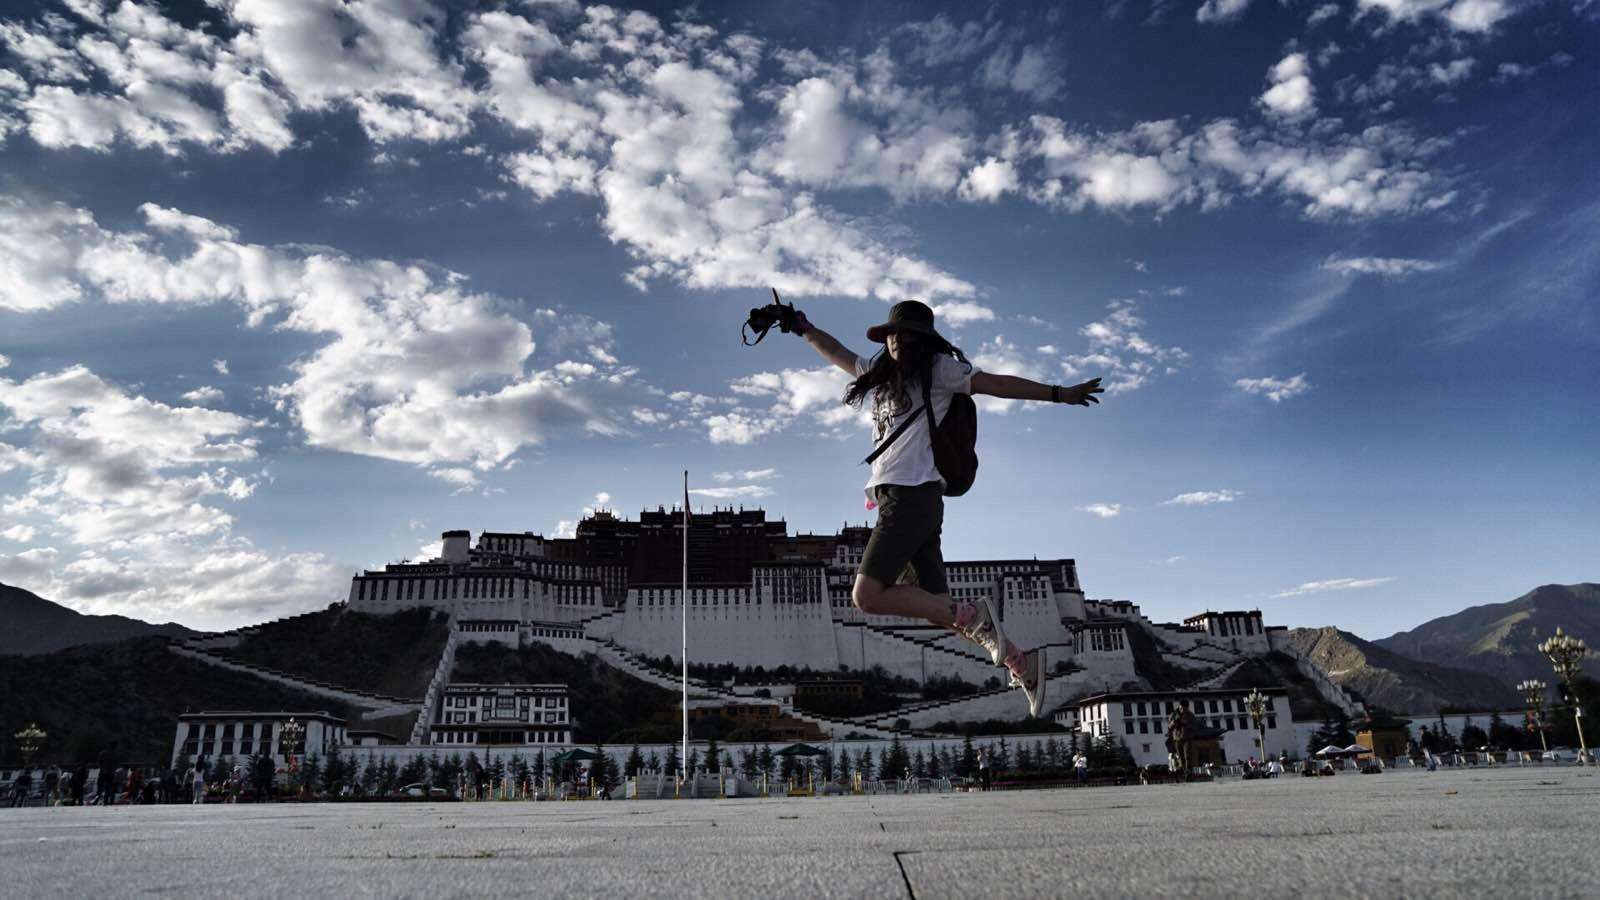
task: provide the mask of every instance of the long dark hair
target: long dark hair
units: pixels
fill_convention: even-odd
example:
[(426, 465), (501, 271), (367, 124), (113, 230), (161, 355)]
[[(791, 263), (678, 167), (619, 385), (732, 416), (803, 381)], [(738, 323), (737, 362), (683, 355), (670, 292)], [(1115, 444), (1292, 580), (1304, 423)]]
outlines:
[[(916, 334), (914, 340), (906, 342), (912, 353), (902, 366), (888, 352), (886, 346), (874, 355), (866, 371), (849, 384), (843, 399), (846, 404), (859, 408), (868, 394), (873, 393), (875, 408), (887, 401), (894, 416), (902, 415), (910, 406), (911, 400), (906, 386), (914, 380), (919, 384), (928, 383), (938, 354), (949, 354), (965, 364), (971, 365), (960, 349), (940, 338)], [(885, 385), (890, 386), (888, 391), (874, 390)]]

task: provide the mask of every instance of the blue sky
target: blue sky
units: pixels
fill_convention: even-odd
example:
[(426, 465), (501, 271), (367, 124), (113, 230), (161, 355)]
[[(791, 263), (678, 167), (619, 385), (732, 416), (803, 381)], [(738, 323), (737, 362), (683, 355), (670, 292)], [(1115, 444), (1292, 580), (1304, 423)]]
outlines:
[(1157, 620), (1211, 608), (1259, 607), (1276, 624), (1341, 626), (1371, 639), (1542, 584), (1596, 578), (1600, 199), (1594, 119), (1600, 6), (1590, 0), (1274, 0), (991, 6), (884, 3), (587, 7), (563, 0), (456, 7), (413, 0), (230, 0), (167, 6), (72, 1), (8, 6), (0, 31), (0, 578), (79, 609), (225, 628), (339, 599), (355, 569), (422, 554), (445, 528), (567, 532), (586, 509), (671, 506), (686, 467), (700, 505), (760, 505), (804, 532), (862, 523), (866, 423), (838, 402), (845, 380), (793, 337), (740, 347), (737, 325), (773, 284), (849, 347), (869, 353), (863, 330), (908, 296), (932, 303), (945, 333), (983, 368), (1063, 384), (1101, 375), (1112, 390), (1094, 410), (982, 399), (978, 484), (946, 507), (949, 558), (1075, 557), (1089, 595), (1137, 601)]

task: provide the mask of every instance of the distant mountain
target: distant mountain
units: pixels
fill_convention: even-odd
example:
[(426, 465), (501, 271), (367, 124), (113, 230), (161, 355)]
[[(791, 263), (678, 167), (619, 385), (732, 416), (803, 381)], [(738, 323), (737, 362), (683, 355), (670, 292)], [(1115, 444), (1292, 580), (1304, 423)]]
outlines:
[(1292, 629), (1288, 638), (1294, 647), (1332, 675), (1341, 685), (1358, 693), (1370, 703), (1394, 712), (1417, 715), (1434, 713), (1447, 706), (1479, 710), (1511, 709), (1520, 703), (1511, 685), (1491, 675), (1412, 660), (1333, 627)]
[(31, 655), (48, 653), (78, 645), (107, 643), (140, 636), (193, 637), (201, 634), (176, 623), (154, 624), (118, 615), (85, 615), (40, 597), (21, 588), (0, 584), (0, 650), (0, 654)]
[[(1434, 619), (1414, 629), (1375, 642), (1378, 646), (1415, 660), (1458, 667), (1491, 675), (1509, 686), (1532, 676), (1550, 682), (1554, 680), (1550, 665), (1537, 649), (1537, 644), (1554, 634), (1557, 627), (1586, 641), (1591, 648), (1600, 648), (1600, 584), (1583, 583), (1572, 585), (1544, 585), (1513, 601), (1473, 607), (1452, 615)], [(1597, 668), (1591, 656), (1590, 674)]]

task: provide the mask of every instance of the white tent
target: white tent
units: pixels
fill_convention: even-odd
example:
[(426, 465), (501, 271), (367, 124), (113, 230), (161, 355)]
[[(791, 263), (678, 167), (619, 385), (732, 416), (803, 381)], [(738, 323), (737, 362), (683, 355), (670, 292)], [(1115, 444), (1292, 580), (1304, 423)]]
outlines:
[(1371, 751), (1364, 747), (1358, 744), (1353, 744), (1343, 749), (1344, 754), (1357, 755), (1370, 753)]
[(1334, 745), (1329, 744), (1315, 754), (1320, 757), (1341, 756), (1346, 752), (1344, 748)]

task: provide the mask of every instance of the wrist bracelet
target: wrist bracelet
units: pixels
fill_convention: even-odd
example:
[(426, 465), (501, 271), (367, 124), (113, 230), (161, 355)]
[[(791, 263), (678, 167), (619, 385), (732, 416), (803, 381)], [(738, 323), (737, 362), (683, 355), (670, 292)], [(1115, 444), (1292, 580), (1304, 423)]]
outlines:
[(1052, 385), (1052, 389), (1051, 402), (1060, 404), (1061, 400), (1060, 393), (1062, 388), (1058, 385)]

